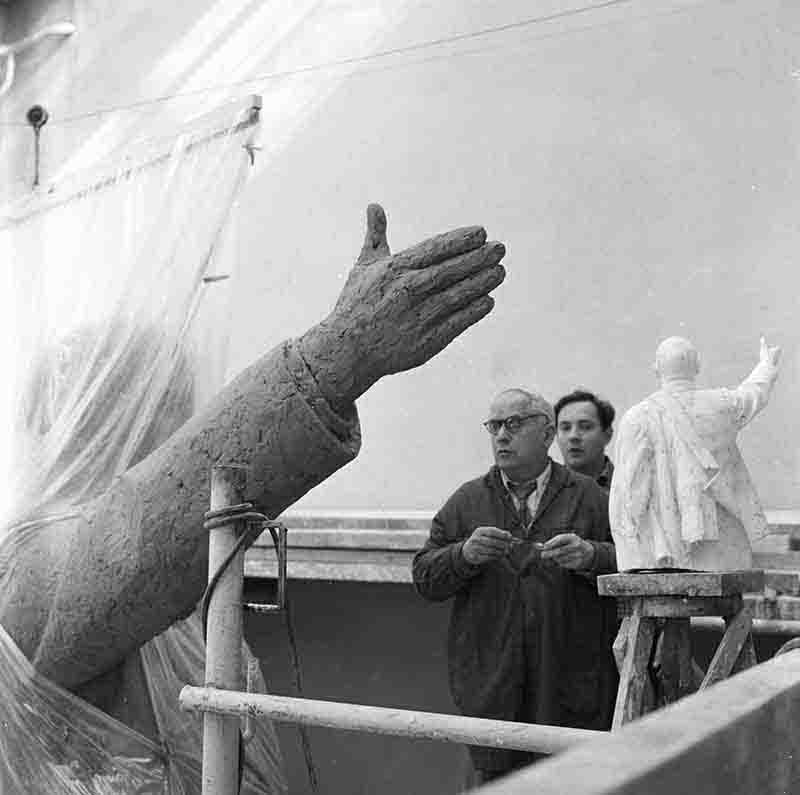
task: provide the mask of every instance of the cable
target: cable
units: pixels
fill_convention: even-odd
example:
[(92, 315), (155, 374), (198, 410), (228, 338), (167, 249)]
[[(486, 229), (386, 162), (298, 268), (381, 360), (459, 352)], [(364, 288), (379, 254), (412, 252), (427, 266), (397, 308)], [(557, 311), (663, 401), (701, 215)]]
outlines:
[[(297, 697), (303, 697), (303, 689), (299, 656), (294, 628), (294, 624), (290, 610), (290, 603), (287, 595), (285, 607), (286, 626), (292, 665), (293, 679), (293, 688)], [(297, 726), (307, 770), (311, 792), (315, 794), (319, 792), (318, 774), (312, 753), (310, 738), (306, 728), (302, 723)]]
[[(209, 580), (201, 600), (201, 618), (204, 642), (207, 640), (208, 609), (214, 590), (223, 574), (239, 552), (247, 542), (255, 540), (265, 528), (269, 530), (276, 551), (276, 555), (280, 555), (278, 538), (275, 528), (282, 527), (282, 523), (270, 519), (262, 513), (253, 510), (253, 503), (245, 502), (206, 512), (205, 515), (204, 530), (209, 531), (236, 521), (243, 521), (247, 523), (246, 528), (239, 536), (236, 542)], [(239, 734), (238, 779), (237, 795), (241, 792), (244, 781), (245, 757), (245, 742), (240, 728)], [(312, 775), (312, 792), (317, 793), (316, 776), (307, 737), (301, 732), (302, 741), (310, 776)], [(295, 646), (293, 631), (290, 624), (289, 633), (297, 681), (299, 682), (299, 663)], [(257, 534), (251, 535), (254, 527)]]
[[(209, 580), (201, 599), (201, 613), (204, 641), (206, 641), (208, 612), (210, 601), (214, 590), (219, 580), (232, 561), (247, 542), (255, 539), (265, 527), (271, 530), (275, 523), (263, 514), (252, 510), (252, 503), (241, 503), (205, 513), (204, 530), (209, 531), (235, 521), (247, 521), (247, 528), (239, 537), (234, 545)], [(257, 535), (251, 537), (251, 530), (255, 526)]]
[(131, 110), (172, 100), (240, 86), (322, 71), (328, 69), (368, 62), (387, 57), (414, 52), (518, 29), (551, 22), (579, 15), (633, 3), (638, 0), (606, 0), (602, 2), (556, 12), (458, 34), (450, 35), (383, 50), (361, 56), (354, 56), (291, 69), (263, 74), (247, 79), (149, 98), (122, 105), (105, 107), (83, 113), (52, 120), (53, 123), (68, 123), (110, 113)]

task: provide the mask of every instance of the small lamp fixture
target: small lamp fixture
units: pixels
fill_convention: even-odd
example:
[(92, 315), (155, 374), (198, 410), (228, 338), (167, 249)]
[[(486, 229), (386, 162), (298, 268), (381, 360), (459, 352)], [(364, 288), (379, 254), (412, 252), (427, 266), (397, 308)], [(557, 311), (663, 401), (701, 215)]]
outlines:
[(46, 123), (49, 117), (47, 110), (42, 105), (34, 105), (27, 111), (26, 118), (29, 125), (33, 128), (35, 139), (35, 164), (33, 186), (34, 188), (39, 185), (40, 155), (40, 133), (41, 129)]

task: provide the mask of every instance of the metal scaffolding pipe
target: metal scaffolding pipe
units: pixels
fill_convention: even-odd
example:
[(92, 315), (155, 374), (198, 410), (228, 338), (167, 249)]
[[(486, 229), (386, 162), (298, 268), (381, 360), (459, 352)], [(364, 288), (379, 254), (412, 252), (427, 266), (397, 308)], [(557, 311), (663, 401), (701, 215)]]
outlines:
[[(237, 542), (242, 531), (241, 522), (232, 517), (230, 521), (211, 530), (209, 536), (209, 580), (213, 587), (207, 611), (207, 627), (205, 681), (207, 686), (233, 688), (242, 687), (242, 643), (243, 633), (241, 604), (243, 584), (243, 548), (238, 551), (228, 567), (224, 569), (213, 586), (217, 573), (237, 547)], [(224, 715), (205, 714), (202, 759), (202, 795), (231, 795), (239, 791), (239, 767), (240, 721)], [(244, 467), (218, 465), (212, 468), (210, 501), (213, 512), (243, 503), (247, 471)]]
[[(800, 620), (780, 619), (753, 619), (751, 631), (755, 634), (787, 636), (793, 637), (800, 636)], [(723, 619), (719, 617), (691, 617), (691, 626), (695, 628), (721, 631), (725, 631), (725, 624)]]
[(186, 710), (231, 715), (269, 718), (273, 721), (400, 736), (551, 754), (562, 752), (584, 741), (607, 735), (607, 732), (534, 724), (529, 724), (355, 704), (185, 686), (180, 693), (180, 706)]

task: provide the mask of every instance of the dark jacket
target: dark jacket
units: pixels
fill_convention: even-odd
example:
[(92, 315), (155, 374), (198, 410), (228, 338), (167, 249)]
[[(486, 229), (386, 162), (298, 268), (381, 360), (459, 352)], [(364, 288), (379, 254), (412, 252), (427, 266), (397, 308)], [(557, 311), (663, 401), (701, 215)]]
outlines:
[[(616, 694), (617, 676), (611, 649), (617, 626), (615, 601), (597, 596), (595, 574), (615, 571), (615, 556), (609, 528), (606, 493), (591, 479), (552, 462), (552, 473), (529, 531), (525, 531), (496, 466), (484, 476), (462, 485), (433, 519), (429, 539), (413, 560), (414, 586), (423, 597), (436, 602), (454, 597), (448, 639), (450, 689), (456, 704), (465, 715), (595, 729), (609, 729)], [(531, 543), (572, 531), (592, 542), (596, 552), (591, 572), (574, 572), (542, 559)], [(462, 544), (477, 526), (498, 526), (525, 540), (504, 559), (473, 567), (463, 559)], [(507, 750), (472, 749), (476, 767), (495, 770), (503, 766)]]
[(599, 486), (609, 493), (611, 483), (613, 478), (614, 466), (611, 460), (606, 455), (604, 466), (600, 473), (596, 477), (595, 479)]

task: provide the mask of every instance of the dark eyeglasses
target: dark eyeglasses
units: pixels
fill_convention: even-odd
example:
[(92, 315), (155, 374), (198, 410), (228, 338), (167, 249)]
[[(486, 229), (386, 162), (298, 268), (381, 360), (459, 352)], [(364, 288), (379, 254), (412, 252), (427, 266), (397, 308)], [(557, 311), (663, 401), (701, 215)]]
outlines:
[(511, 435), (518, 432), (527, 420), (538, 416), (542, 416), (546, 417), (547, 415), (541, 412), (537, 412), (525, 415), (513, 415), (504, 419), (492, 419), (482, 423), (491, 436), (496, 436), (504, 426)]

